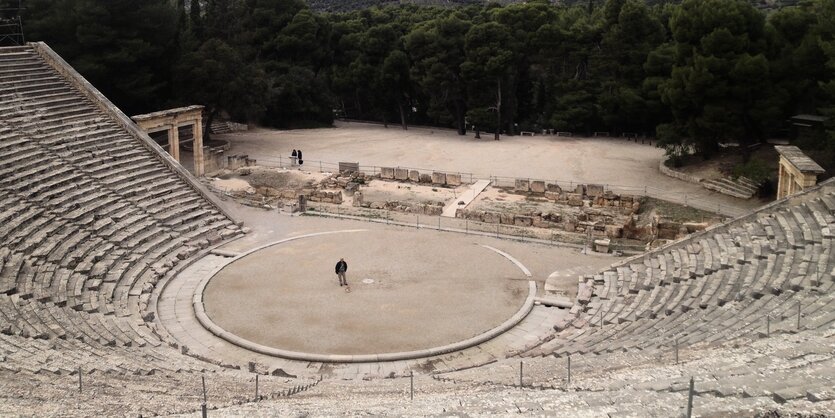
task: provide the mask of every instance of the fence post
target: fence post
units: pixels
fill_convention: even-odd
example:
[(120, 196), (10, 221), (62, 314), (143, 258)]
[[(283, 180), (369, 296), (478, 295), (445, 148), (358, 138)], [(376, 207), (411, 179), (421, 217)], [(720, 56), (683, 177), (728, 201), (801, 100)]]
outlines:
[(693, 394), (694, 396), (694, 380), (692, 376), (689, 383), (688, 399), (686, 415), (687, 418), (691, 418), (692, 416)]
[(280, 154), (278, 157), (279, 157), (279, 168), (283, 168), (282, 158)]
[(260, 399), (259, 392), (259, 374), (256, 374), (255, 383), (255, 400), (257, 403)]
[(441, 228), (441, 216), (438, 216), (438, 229), (440, 232)]
[(414, 376), (413, 371), (410, 371), (410, 400), (413, 400), (414, 398)]
[(798, 306), (797, 321), (797, 330), (800, 330), (801, 316), (801, 307), (802, 307), (800, 302), (798, 302)]
[(207, 418), (207, 393), (206, 389), (205, 376), (201, 376), (203, 393), (203, 402), (201, 405), (202, 418)]
[(320, 173), (324, 172), (323, 171), (322, 165), (322, 161), (320, 159), (319, 163), (320, 167)]
[(676, 338), (675, 341), (675, 364), (678, 364), (679, 362), (679, 347), (678, 338)]
[(567, 382), (570, 387), (571, 381), (571, 362), (570, 353), (567, 357), (567, 362), (568, 380)]
[(496, 227), (496, 238), (499, 238), (499, 226), (501, 225), (497, 224)]
[(82, 368), (80, 365), (78, 368), (78, 387), (79, 393), (82, 393)]
[(416, 214), (416, 228), (419, 229), (419, 214)]
[(523, 361), (520, 360), (519, 367), (519, 385), (520, 389), (523, 388)]
[(465, 219), (465, 233), (468, 233), (468, 219)]
[(767, 314), (767, 337), (770, 337), (770, 315)]

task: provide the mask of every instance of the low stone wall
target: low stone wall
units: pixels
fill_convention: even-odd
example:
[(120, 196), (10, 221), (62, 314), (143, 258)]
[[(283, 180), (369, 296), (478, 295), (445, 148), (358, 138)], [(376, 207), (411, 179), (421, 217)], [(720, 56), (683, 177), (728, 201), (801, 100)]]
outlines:
[(666, 165), (667, 157), (661, 159), (659, 166), (659, 170), (663, 174), (680, 180), (697, 184), (701, 184), (703, 179), (699, 177), (691, 175), (675, 170), (671, 168)]
[(464, 184), (461, 173), (450, 173), (435, 171), (428, 173), (422, 173), (417, 170), (395, 167), (381, 167), (380, 178), (384, 180), (392, 180), (406, 182), (429, 184), (440, 186), (446, 186), (455, 187)]
[(541, 196), (555, 204), (552, 211), (542, 212), (511, 213), (473, 209), (458, 209), (455, 217), (486, 223), (555, 229), (575, 233), (581, 233), (592, 229), (612, 238), (632, 237), (624, 234), (624, 226), (634, 222), (633, 216), (640, 207), (640, 200), (630, 195), (618, 195), (604, 189), (603, 185), (589, 184), (581, 184), (570, 190), (563, 190), (560, 185), (517, 178), (513, 191), (533, 196)]
[(443, 213), (444, 203), (438, 201), (426, 203), (414, 202), (384, 201), (368, 202), (364, 201), (362, 192), (354, 192), (353, 206), (375, 209), (380, 209), (415, 214), (431, 216), (439, 216)]

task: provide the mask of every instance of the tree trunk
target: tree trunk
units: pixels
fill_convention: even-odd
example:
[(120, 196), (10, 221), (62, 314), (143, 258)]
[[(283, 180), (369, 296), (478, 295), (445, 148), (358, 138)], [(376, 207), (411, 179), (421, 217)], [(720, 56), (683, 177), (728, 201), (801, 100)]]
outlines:
[(459, 100), (455, 100), (454, 103), (456, 115), (456, 122), (459, 135), (466, 135), (465, 116), (465, 112), (462, 104)]
[(408, 130), (407, 125), (404, 107), (403, 102), (399, 103), (399, 109), (401, 121), (402, 129), (404, 130)]
[(501, 86), (501, 76), (497, 80), (497, 101), (496, 106), (497, 122), (494, 136), (494, 140), (500, 140), (501, 120), (502, 122), (501, 115), (501, 103), (502, 99)]
[(477, 139), (481, 139), (480, 133), (480, 129), (476, 128), (475, 133), (475, 134), (474, 138)]
[[(206, 122), (206, 126), (203, 127), (203, 138), (204, 144), (211, 140), (211, 130), (210, 128), (212, 123), (216, 116), (217, 110), (211, 109), (207, 114)], [(174, 129), (178, 129), (176, 126)]]

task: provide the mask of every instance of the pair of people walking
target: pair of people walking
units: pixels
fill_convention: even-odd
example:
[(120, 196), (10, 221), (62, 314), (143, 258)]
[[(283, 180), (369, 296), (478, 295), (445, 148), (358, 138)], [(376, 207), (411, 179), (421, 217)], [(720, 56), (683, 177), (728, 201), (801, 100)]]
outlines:
[(299, 165), (303, 165), (303, 157), (302, 152), (299, 148), (299, 150), (293, 149), (291, 155), (291, 159), (296, 163)]

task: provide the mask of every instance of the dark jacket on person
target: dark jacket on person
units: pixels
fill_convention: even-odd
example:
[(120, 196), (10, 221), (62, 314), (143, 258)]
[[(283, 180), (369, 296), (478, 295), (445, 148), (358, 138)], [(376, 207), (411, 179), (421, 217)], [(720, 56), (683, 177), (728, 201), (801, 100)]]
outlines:
[(344, 261), (340, 260), (336, 265), (335, 267), (335, 271), (338, 275), (341, 272), (347, 272), (347, 263)]
[(297, 153), (298, 161), (300, 165), (303, 164), (303, 155), (301, 150), (298, 150)]

